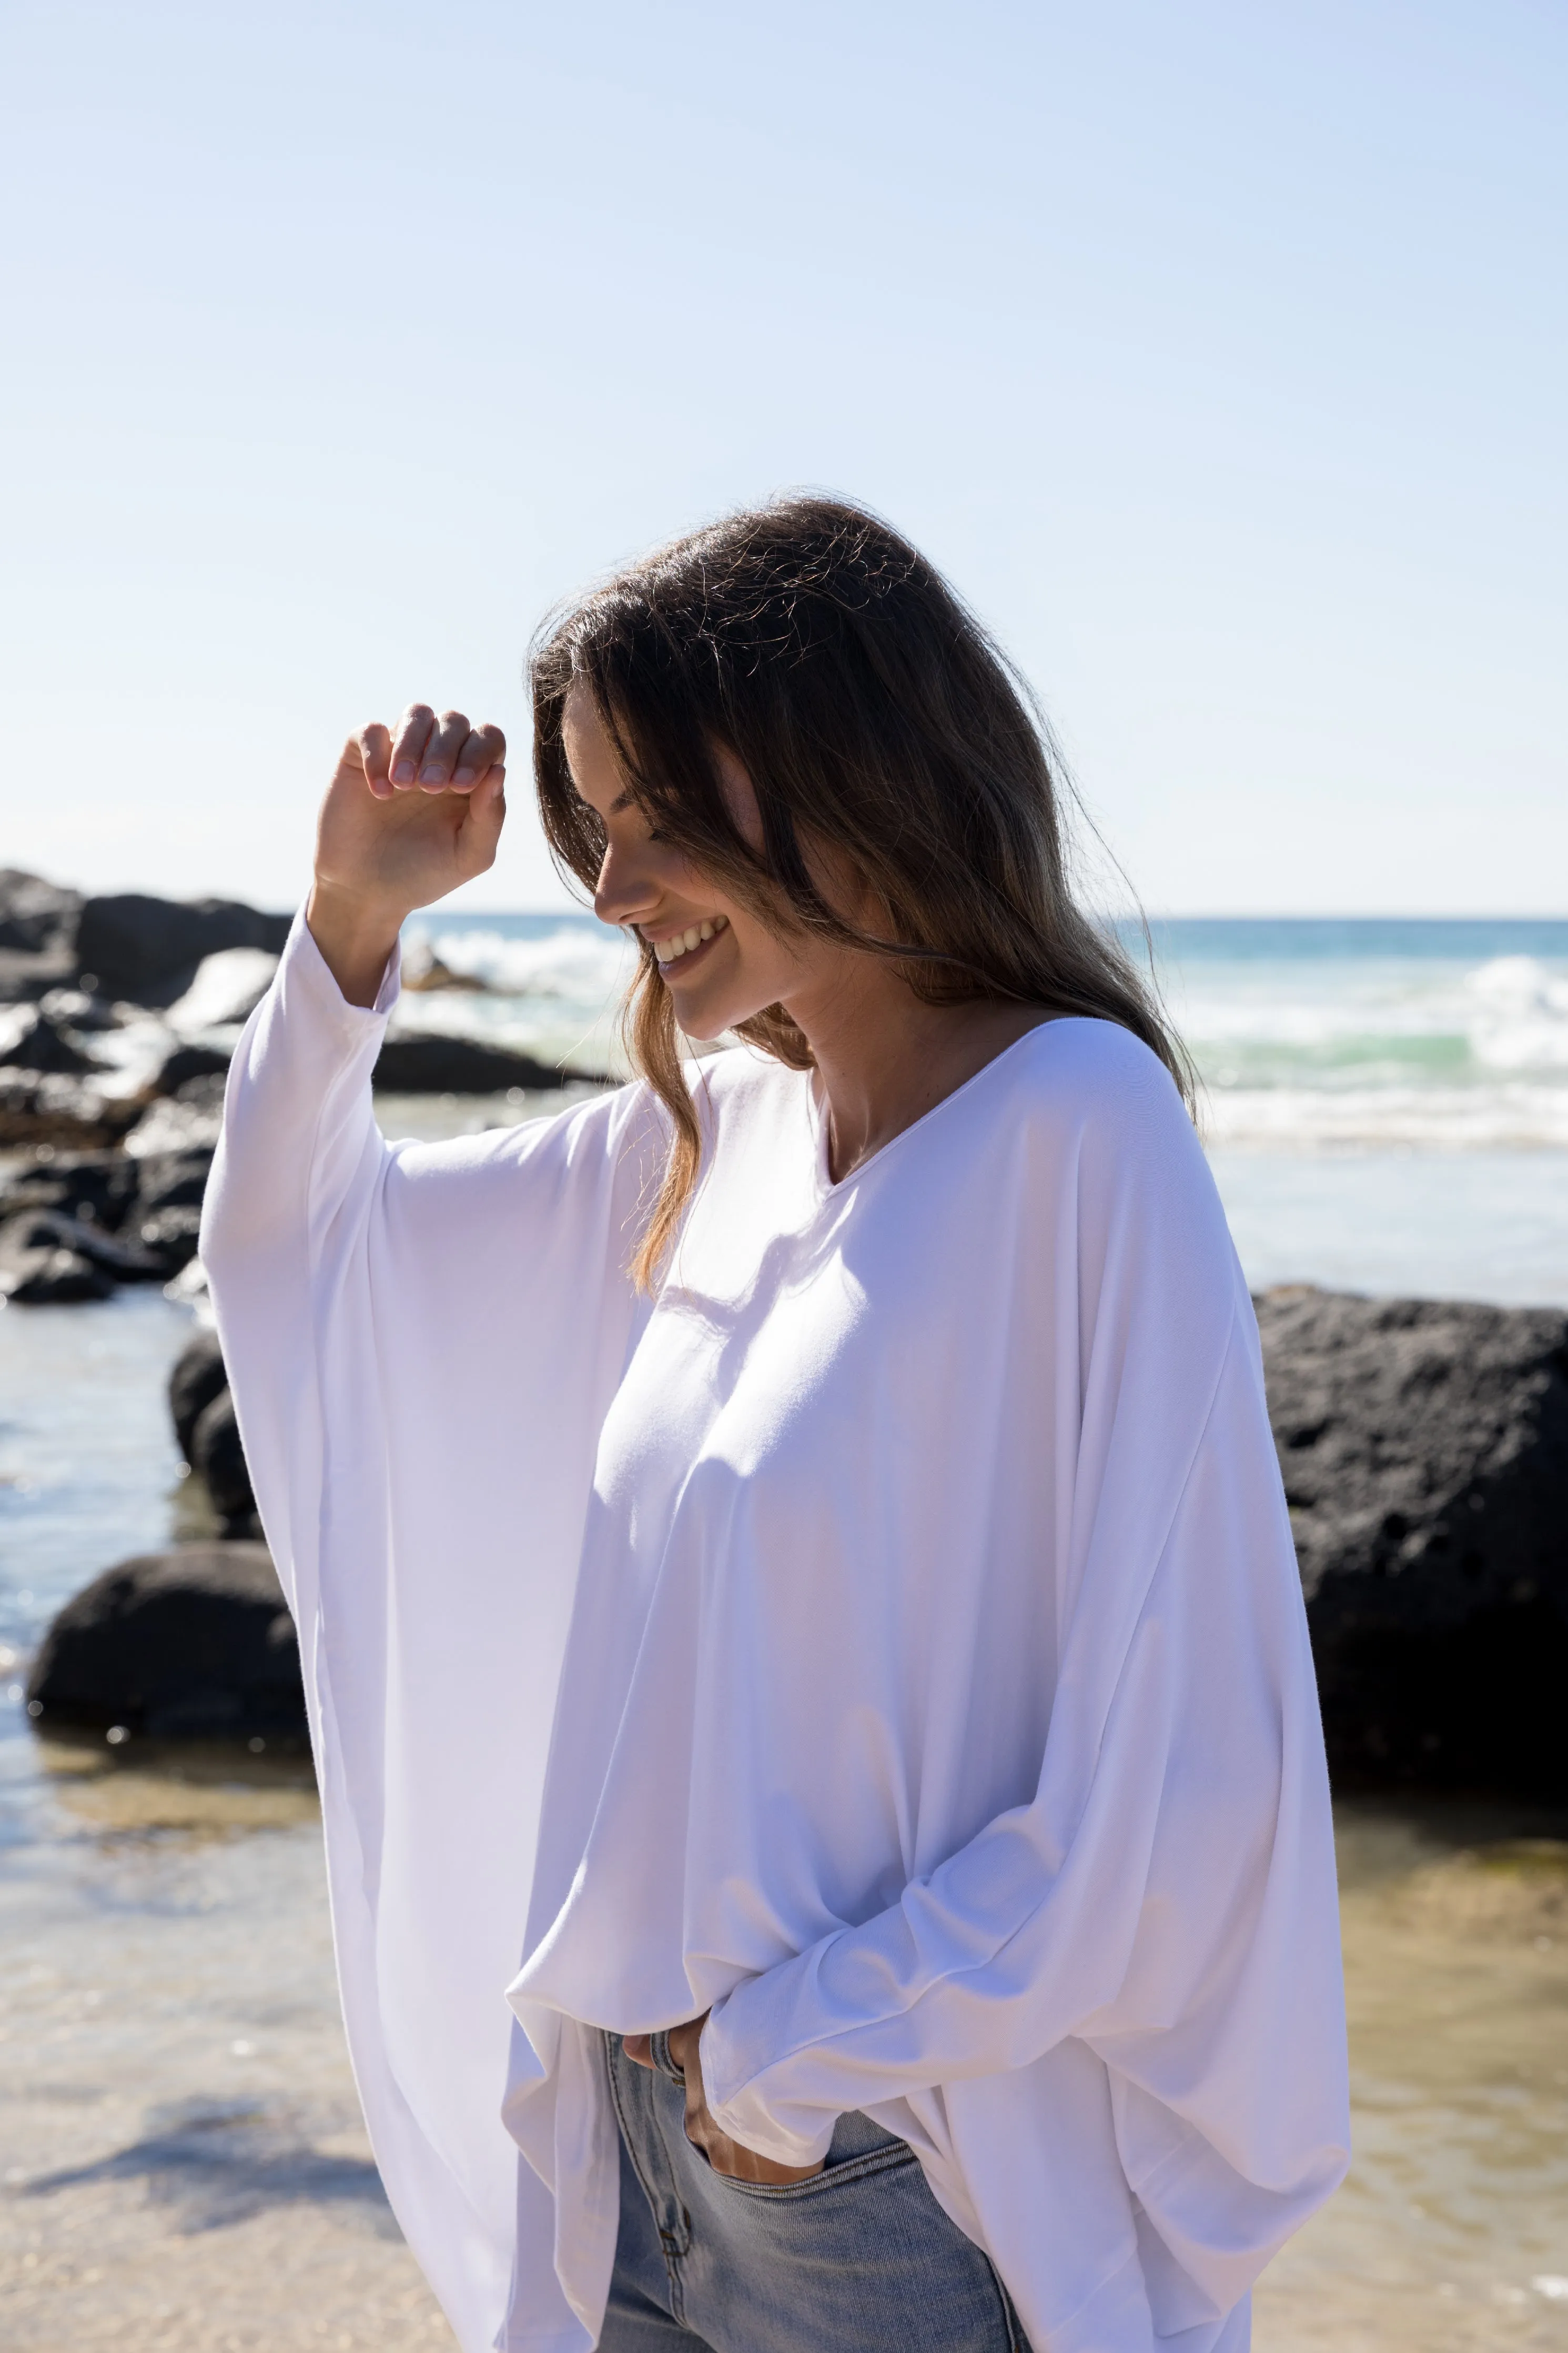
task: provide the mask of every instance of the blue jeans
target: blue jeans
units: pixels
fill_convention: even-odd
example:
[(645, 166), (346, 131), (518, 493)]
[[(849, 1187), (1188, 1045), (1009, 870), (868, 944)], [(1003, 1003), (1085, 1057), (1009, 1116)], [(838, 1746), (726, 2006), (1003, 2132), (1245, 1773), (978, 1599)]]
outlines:
[(839, 2116), (824, 2173), (796, 2184), (766, 2187), (718, 2175), (684, 2134), (684, 2091), (663, 2035), (654, 2037), (654, 2071), (626, 2060), (618, 2036), (605, 2036), (605, 2054), (621, 2139), (620, 2221), (613, 2279), (599, 2353), (1029, 2353), (1017, 2317), (989, 2259), (938, 2206), (911, 2148), (857, 2112)]

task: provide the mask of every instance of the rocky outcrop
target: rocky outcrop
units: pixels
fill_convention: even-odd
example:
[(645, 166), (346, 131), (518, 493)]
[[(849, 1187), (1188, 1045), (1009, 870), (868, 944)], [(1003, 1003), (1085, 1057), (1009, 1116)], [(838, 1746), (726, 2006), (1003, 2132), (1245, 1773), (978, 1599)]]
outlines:
[(116, 1278), (95, 1256), (75, 1246), (83, 1230), (70, 1221), (39, 1211), (0, 1222), (0, 1302), (28, 1305), (68, 1304), (104, 1299), (116, 1288)]
[(68, 1303), (107, 1296), (117, 1282), (166, 1280), (170, 1269), (138, 1243), (107, 1233), (97, 1222), (49, 1209), (24, 1210), (0, 1222), (0, 1300), (14, 1300), (21, 1304)]
[(1555, 1797), (1568, 1794), (1568, 1323), (1563, 1313), (1416, 1301), (1374, 1300), (1292, 1287), (1258, 1301), (1271, 1416), (1300, 1564), (1331, 1766), (1340, 1784), (1404, 1782)]
[(0, 1067), (0, 1146), (46, 1145), (70, 1150), (89, 1149), (120, 1141), (140, 1117), (140, 1106), (134, 1102), (112, 1096), (89, 1079), (17, 1067)]
[[(142, 893), (117, 893), (87, 898), (18, 870), (0, 870), (0, 1001), (36, 1000), (73, 979), (85, 990), (149, 1007), (169, 1007), (191, 987), (203, 959), (236, 948), (277, 955), (284, 944), (291, 918), (267, 913), (242, 903), (210, 899), (185, 902)], [(205, 1017), (215, 1021), (232, 1018), (220, 1012)]]
[(552, 1068), (521, 1052), (467, 1038), (433, 1033), (389, 1036), (384, 1042), (372, 1079), (376, 1090), (392, 1092), (482, 1094), (557, 1089), (569, 1078), (577, 1079), (585, 1074)]
[(101, 1574), (57, 1615), (37, 1655), (27, 1686), (28, 1712), (39, 1731), (117, 1732), (131, 1738), (265, 1741), (268, 1746), (305, 1744), (306, 1727), (297, 1641), (270, 1557), (259, 1542), (191, 1544), (127, 1560)]
[(121, 893), (87, 899), (81, 905), (75, 928), (76, 967), (83, 987), (146, 1007), (169, 1007), (191, 988), (201, 963), (213, 954), (237, 947), (280, 953), (292, 918), (267, 913), (242, 903), (218, 901), (174, 902), (142, 893)]
[(59, 1153), (47, 1149), (35, 1154), (0, 1187), (0, 1219), (30, 1209), (52, 1209), (72, 1217), (84, 1217), (110, 1231), (118, 1229), (136, 1197), (142, 1174), (136, 1162), (119, 1152)]
[(36, 1000), (69, 979), (76, 970), (74, 946), (76, 923), (82, 896), (19, 870), (0, 869), (0, 1001)]
[(168, 1281), (187, 1265), (196, 1250), (202, 1199), (213, 1155), (209, 1146), (137, 1155), (125, 1152), (56, 1153), (45, 1147), (0, 1187), (0, 1294), (22, 1304), (61, 1303), (102, 1298), (120, 1282)]
[(90, 1057), (73, 1043), (64, 1024), (42, 1005), (27, 1003), (0, 1007), (0, 1066), (21, 1070), (79, 1075), (95, 1068)]
[(69, 947), (74, 937), (74, 925), (82, 903), (81, 894), (57, 885), (27, 871), (0, 868), (0, 949), (32, 954)]

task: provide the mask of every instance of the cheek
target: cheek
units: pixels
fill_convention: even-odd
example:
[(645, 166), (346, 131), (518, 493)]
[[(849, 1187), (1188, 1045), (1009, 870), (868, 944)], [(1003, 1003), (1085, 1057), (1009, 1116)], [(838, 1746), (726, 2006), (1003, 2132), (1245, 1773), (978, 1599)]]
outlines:
[(730, 969), (736, 987), (755, 1002), (748, 1003), (748, 1014), (779, 999), (799, 977), (799, 963), (787, 943), (755, 919), (742, 914), (738, 922), (732, 913), (730, 918), (737, 950)]

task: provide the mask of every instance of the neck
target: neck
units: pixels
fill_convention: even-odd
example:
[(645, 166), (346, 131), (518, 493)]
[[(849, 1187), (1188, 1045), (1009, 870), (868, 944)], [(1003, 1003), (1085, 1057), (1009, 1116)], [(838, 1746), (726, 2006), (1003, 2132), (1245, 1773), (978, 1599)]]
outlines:
[(1027, 1030), (1050, 1018), (1042, 1008), (991, 999), (933, 1007), (919, 1000), (895, 969), (868, 955), (847, 952), (785, 1004), (811, 1047), (828, 1118), (829, 1172), (836, 1183), (911, 1125)]

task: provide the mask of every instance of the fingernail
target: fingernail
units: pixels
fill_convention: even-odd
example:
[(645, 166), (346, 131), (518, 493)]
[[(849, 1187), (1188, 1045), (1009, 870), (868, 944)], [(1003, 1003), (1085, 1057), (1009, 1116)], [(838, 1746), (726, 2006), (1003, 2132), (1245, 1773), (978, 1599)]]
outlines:
[(471, 790), (477, 781), (476, 774), (470, 767), (461, 766), (456, 770), (452, 780), (455, 790)]
[(404, 759), (395, 763), (391, 771), (391, 780), (393, 784), (405, 786), (414, 783), (415, 770), (413, 762)]
[(420, 772), (418, 780), (421, 786), (426, 787), (445, 786), (446, 778), (444, 767), (437, 764), (427, 764)]

